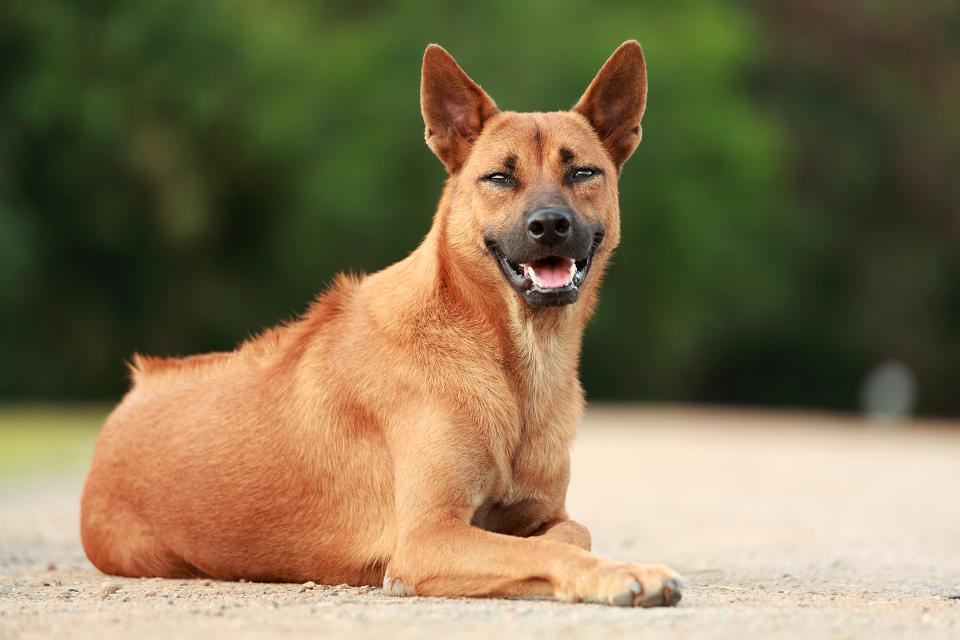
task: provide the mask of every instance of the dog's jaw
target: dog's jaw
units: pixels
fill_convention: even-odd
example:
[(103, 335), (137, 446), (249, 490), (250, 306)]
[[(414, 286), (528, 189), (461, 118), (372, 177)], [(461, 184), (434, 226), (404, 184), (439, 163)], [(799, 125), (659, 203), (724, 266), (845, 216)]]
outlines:
[[(579, 299), (580, 289), (586, 280), (594, 257), (603, 240), (603, 232), (596, 232), (587, 255), (580, 259), (561, 256), (549, 256), (523, 263), (511, 261), (504, 252), (499, 243), (491, 239), (485, 241), (488, 250), (498, 265), (503, 276), (507, 282), (524, 300), (529, 307), (536, 308), (561, 306), (574, 303)], [(564, 269), (570, 270), (565, 274)]]

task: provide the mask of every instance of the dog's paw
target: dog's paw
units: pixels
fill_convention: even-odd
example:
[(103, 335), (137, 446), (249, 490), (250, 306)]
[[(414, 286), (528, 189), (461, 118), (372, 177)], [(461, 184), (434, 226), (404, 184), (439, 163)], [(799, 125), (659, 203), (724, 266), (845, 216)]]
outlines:
[(388, 573), (384, 578), (383, 590), (387, 595), (400, 597), (407, 596), (413, 596), (414, 592), (411, 586), (404, 585), (400, 578), (391, 578)]
[(682, 599), (682, 581), (676, 572), (663, 565), (627, 564), (604, 570), (600, 583), (604, 601), (614, 606), (639, 606), (646, 607), (675, 605)]
[(566, 600), (582, 600), (620, 606), (636, 606), (647, 607), (676, 605), (682, 599), (682, 581), (677, 573), (662, 565), (628, 564), (611, 564), (600, 568), (590, 575), (578, 580), (576, 586), (566, 594), (560, 594), (560, 598)]

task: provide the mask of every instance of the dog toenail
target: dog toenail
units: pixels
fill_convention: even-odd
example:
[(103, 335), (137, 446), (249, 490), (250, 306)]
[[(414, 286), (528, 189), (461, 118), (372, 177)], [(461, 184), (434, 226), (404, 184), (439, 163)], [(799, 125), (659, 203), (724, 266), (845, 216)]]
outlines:
[(675, 606), (682, 598), (682, 585), (681, 581), (675, 578), (669, 578), (664, 581), (662, 589), (663, 595), (663, 602), (665, 606)]

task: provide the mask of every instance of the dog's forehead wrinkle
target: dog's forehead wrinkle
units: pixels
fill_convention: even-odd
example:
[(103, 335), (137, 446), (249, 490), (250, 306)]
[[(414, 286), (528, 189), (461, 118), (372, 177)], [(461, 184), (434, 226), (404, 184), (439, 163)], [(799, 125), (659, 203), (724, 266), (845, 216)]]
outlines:
[(511, 170), (526, 174), (527, 178), (537, 182), (558, 171), (565, 172), (568, 166), (576, 163), (603, 167), (608, 164), (607, 154), (596, 133), (582, 115), (568, 112), (549, 112), (511, 113), (500, 114), (494, 122), (482, 135), (476, 146), (477, 157), (495, 157), (512, 156), (516, 158)]

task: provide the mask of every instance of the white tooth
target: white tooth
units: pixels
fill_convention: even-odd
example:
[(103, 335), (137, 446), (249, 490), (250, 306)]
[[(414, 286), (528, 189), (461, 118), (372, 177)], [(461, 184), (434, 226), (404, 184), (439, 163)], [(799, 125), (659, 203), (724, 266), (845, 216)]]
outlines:
[(529, 271), (529, 275), (533, 283), (538, 286), (541, 286), (541, 282), (537, 276), (535, 269), (531, 267), (528, 267)]
[(576, 272), (576, 263), (577, 262), (573, 261), (570, 266), (570, 271), (568, 277), (567, 284), (570, 284), (573, 280), (575, 276)]

